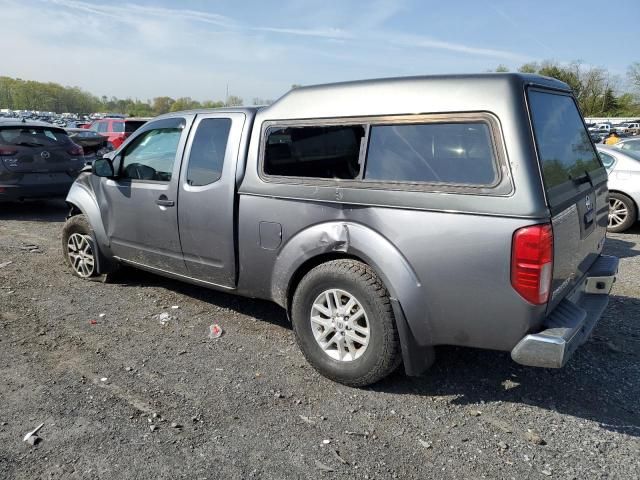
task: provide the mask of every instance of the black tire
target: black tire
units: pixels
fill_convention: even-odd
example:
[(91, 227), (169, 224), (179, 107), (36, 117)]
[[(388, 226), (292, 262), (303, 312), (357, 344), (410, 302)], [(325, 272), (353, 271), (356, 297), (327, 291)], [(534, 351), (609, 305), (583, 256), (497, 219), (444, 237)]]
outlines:
[[(616, 192), (609, 192), (609, 207), (610, 209), (608, 226), (607, 231), (614, 233), (620, 233), (625, 231), (632, 227), (636, 221), (637, 217), (637, 209), (632, 199), (623, 194)], [(626, 210), (626, 216), (623, 220), (619, 222), (612, 217), (612, 209), (614, 205), (623, 205)]]
[[(362, 387), (375, 383), (393, 372), (401, 362), (400, 342), (388, 293), (385, 287), (374, 271), (364, 263), (347, 259), (328, 262), (315, 267), (301, 280), (294, 294), (291, 309), (293, 328), (298, 344), (307, 360), (319, 373), (332, 380), (349, 386)], [(311, 320), (312, 307), (320, 294), (331, 289), (338, 289), (349, 293), (358, 301), (364, 311), (369, 330), (369, 342), (361, 355), (349, 361), (334, 359), (321, 348), (314, 335)]]
[(82, 237), (91, 237), (92, 234), (90, 225), (85, 215), (80, 214), (69, 218), (65, 223), (62, 232), (62, 250), (65, 261), (70, 268), (74, 275), (84, 279), (98, 279), (102, 280), (102, 276), (97, 273), (97, 265), (95, 247), (91, 241), (89, 246), (82, 252), (86, 256), (90, 255), (92, 258), (92, 262), (90, 266), (87, 260), (81, 260), (85, 268), (79, 267), (77, 263), (73, 264), (79, 260), (71, 258), (72, 253), (69, 245), (71, 237), (78, 238), (78, 235)]

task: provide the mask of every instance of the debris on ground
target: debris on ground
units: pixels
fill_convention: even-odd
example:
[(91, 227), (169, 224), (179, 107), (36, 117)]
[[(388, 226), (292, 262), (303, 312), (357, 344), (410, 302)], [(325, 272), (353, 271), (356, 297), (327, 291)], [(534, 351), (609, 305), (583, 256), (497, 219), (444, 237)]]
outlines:
[(310, 425), (315, 425), (315, 422), (308, 417), (307, 417), (303, 415), (299, 415), (299, 418), (304, 422)]
[(432, 443), (421, 439), (417, 440), (419, 441), (420, 445), (427, 449), (431, 449), (433, 447)]
[(327, 439), (326, 439), (321, 442), (325, 445), (327, 445), (331, 443), (331, 440)]
[(99, 318), (104, 318), (106, 317), (106, 313), (100, 313), (99, 316)]
[(182, 429), (183, 427), (182, 425), (176, 422), (172, 422), (171, 425), (172, 428), (177, 429)]
[(89, 321), (89, 324), (94, 325), (96, 325), (98, 323), (97, 320), (93, 319)]
[(546, 445), (545, 441), (539, 434), (532, 430), (528, 430), (525, 434), (525, 439), (529, 442), (536, 445)]
[(2, 268), (6, 267), (14, 262), (10, 261), (7, 261), (5, 262), (0, 263), (0, 268)]
[(170, 307), (173, 309), (177, 309), (181, 308), (177, 305), (174, 305)]
[(217, 324), (211, 324), (209, 328), (209, 333), (208, 337), (211, 339), (215, 339), (220, 338), (223, 334), (224, 332), (222, 328)]
[(340, 454), (338, 450), (333, 450), (333, 453), (337, 460), (341, 462), (342, 464), (347, 465), (349, 464), (347, 460), (344, 459)]
[(155, 316), (151, 317), (159, 321), (163, 326), (167, 324), (167, 323), (176, 319), (175, 317), (166, 312), (162, 312), (162, 313), (154, 315)]
[(316, 459), (315, 464), (318, 470), (324, 471), (327, 472), (333, 472), (334, 470), (333, 468), (322, 463), (317, 460)]
[(502, 441), (498, 443), (498, 447), (502, 450), (507, 450), (509, 448), (508, 444)]
[(477, 417), (481, 415), (481, 412), (478, 410), (472, 410), (468, 413), (472, 416)]
[(37, 434), (44, 425), (44, 423), (42, 423), (39, 425), (34, 429), (26, 434), (25, 435), (23, 439), (23, 442), (25, 442), (32, 446), (34, 446), (42, 440)]

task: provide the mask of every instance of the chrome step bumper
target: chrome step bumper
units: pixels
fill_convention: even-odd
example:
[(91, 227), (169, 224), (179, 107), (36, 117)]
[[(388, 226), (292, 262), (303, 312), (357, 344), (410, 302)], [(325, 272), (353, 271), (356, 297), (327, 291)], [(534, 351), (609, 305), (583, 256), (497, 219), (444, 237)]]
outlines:
[(585, 278), (574, 292), (569, 296), (561, 301), (544, 323), (544, 330), (538, 333), (526, 335), (511, 351), (512, 360), (523, 365), (550, 368), (560, 368), (564, 366), (575, 350), (587, 340), (608, 304), (609, 294), (615, 280), (618, 269), (618, 258), (609, 256), (600, 256), (589, 270)]

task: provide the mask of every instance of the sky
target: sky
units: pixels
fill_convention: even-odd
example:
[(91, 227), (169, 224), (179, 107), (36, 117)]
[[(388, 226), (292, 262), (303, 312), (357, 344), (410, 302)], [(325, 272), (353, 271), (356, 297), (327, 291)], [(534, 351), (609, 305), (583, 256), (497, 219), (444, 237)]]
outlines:
[(629, 64), (640, 59), (638, 35), (640, 0), (618, 0), (611, 2), (584, 0), (463, 0), (443, 1), (421, 0), (149, 0), (0, 0), (2, 51), (0, 55), (0, 75), (78, 86), (94, 94), (146, 100), (161, 95), (217, 100), (225, 98), (227, 90), (250, 103), (253, 98), (276, 99), (296, 83), (304, 85), (370, 78), (445, 73), (483, 72), (502, 64), (513, 70), (524, 63), (549, 59), (564, 63), (578, 60), (588, 65), (607, 68), (610, 72), (623, 78)]

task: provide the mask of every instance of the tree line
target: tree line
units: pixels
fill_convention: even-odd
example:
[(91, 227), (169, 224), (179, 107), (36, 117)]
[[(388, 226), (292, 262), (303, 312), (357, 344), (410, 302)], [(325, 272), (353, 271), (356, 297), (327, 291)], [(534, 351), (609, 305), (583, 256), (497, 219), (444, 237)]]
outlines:
[[(145, 101), (129, 98), (124, 99), (104, 96), (99, 97), (78, 87), (63, 86), (57, 83), (26, 80), (4, 76), (0, 76), (0, 108), (8, 108), (14, 110), (29, 110), (78, 113), (108, 112), (126, 114), (134, 116), (153, 116), (169, 112), (199, 108), (213, 108), (227, 106), (240, 106), (244, 104), (243, 98), (233, 95), (224, 100), (212, 100), (200, 101), (187, 97), (174, 98), (166, 96), (156, 97)], [(577, 61), (567, 65), (551, 61), (546, 61), (539, 63), (528, 63), (521, 66), (516, 70), (525, 73), (536, 73), (558, 79), (570, 85), (574, 92), (583, 113), (586, 117), (601, 116), (640, 117), (640, 62), (635, 62), (629, 67), (626, 77), (622, 78), (612, 75), (604, 68), (586, 66)], [(271, 104), (272, 100), (260, 98), (253, 98), (252, 105)], [(500, 65), (496, 69), (489, 71), (502, 72), (510, 71), (507, 67)], [(294, 84), (291, 88), (296, 88), (301, 85)]]
[[(158, 115), (169, 112), (201, 108), (216, 108), (228, 106), (242, 106), (245, 101), (240, 97), (232, 94), (225, 100), (212, 100), (200, 101), (187, 97), (172, 98), (167, 96), (163, 96), (144, 101), (137, 99), (128, 98), (124, 99), (104, 96), (98, 97), (78, 87), (70, 87), (50, 82), (40, 82), (4, 76), (0, 76), (0, 108), (7, 108), (13, 110), (24, 110), (84, 114), (98, 112), (118, 113), (146, 117)], [(255, 97), (252, 101), (253, 105), (271, 104), (272, 100)]]
[[(558, 79), (566, 83), (571, 87), (585, 117), (640, 117), (640, 62), (636, 62), (629, 66), (625, 78), (610, 74), (605, 68), (586, 66), (578, 61), (567, 64), (550, 61), (545, 61), (540, 63), (527, 63), (519, 67), (518, 71), (524, 73), (534, 73)], [(508, 68), (500, 64), (493, 72), (509, 72)]]

